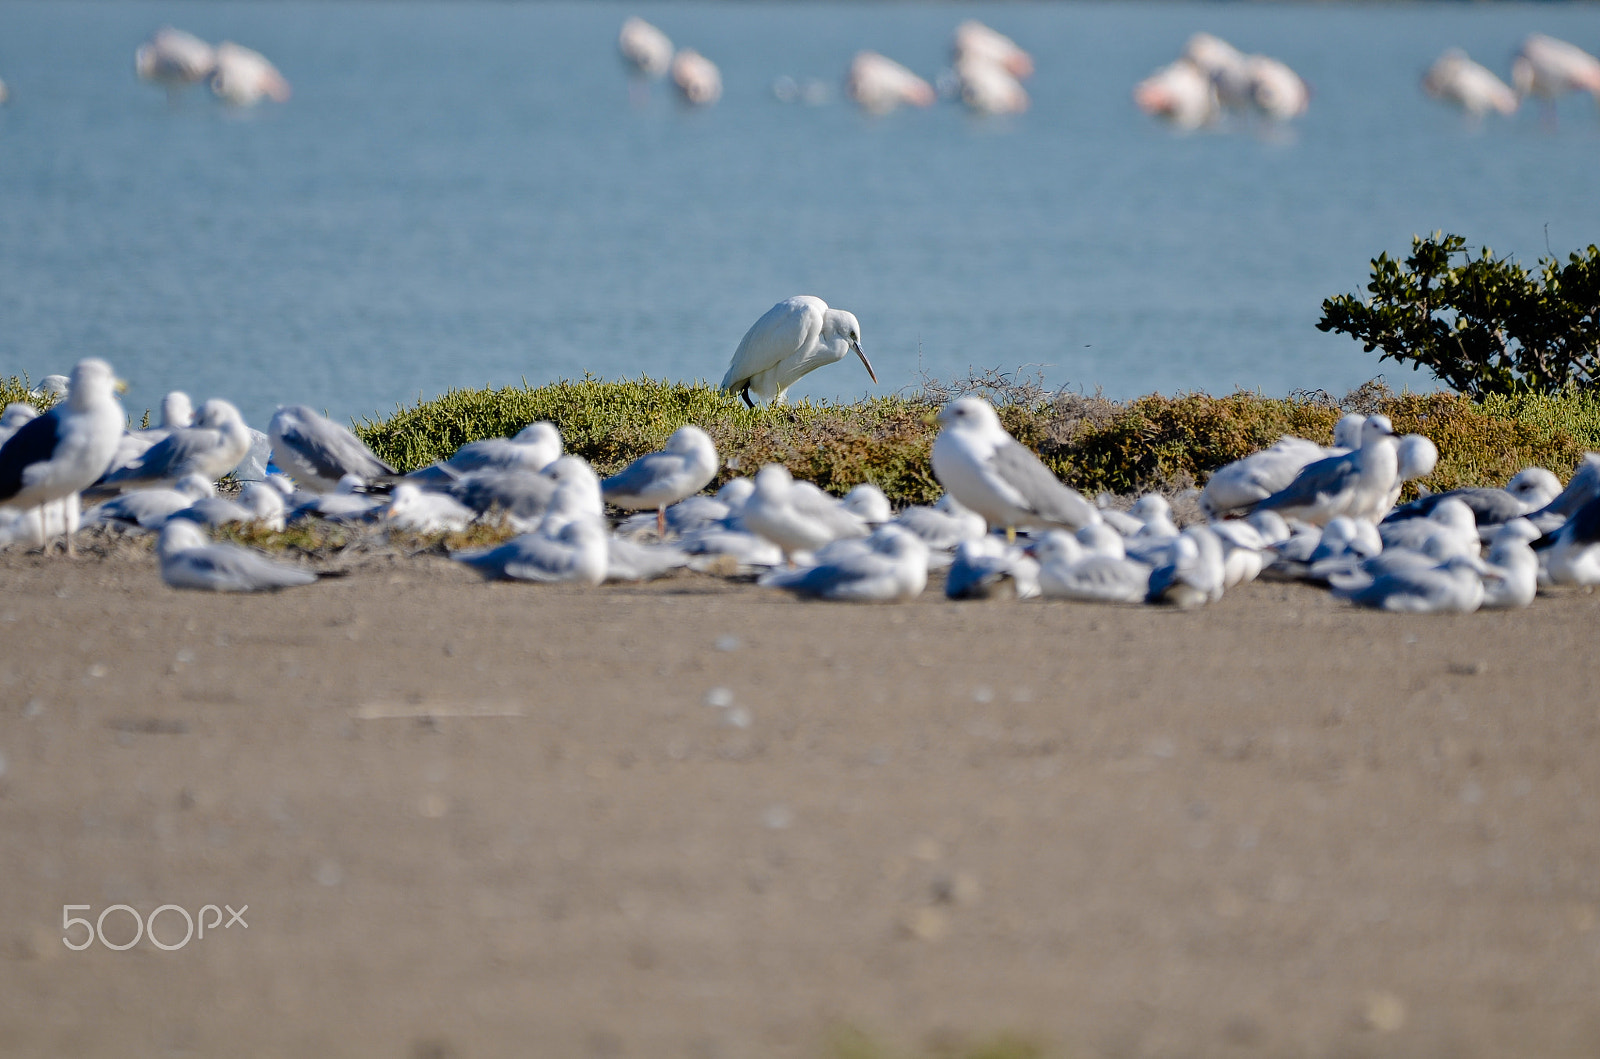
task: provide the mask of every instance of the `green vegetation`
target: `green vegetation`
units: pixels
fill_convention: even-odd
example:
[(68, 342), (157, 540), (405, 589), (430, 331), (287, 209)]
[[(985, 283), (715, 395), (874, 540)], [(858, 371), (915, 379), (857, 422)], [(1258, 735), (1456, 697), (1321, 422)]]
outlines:
[(47, 396), (35, 396), (32, 392), (32, 384), (26, 377), (8, 376), (0, 376), (0, 409), (13, 402), (22, 402), (32, 404), (41, 411), (46, 410), (55, 403), (55, 399)]
[(1381, 347), (1384, 358), (1426, 367), (1453, 389), (1473, 397), (1530, 393), (1555, 394), (1568, 387), (1591, 386), (1600, 380), (1600, 250), (1591, 244), (1583, 254), (1571, 254), (1565, 267), (1554, 258), (1541, 259), (1536, 273), (1494, 256), (1487, 246), (1472, 260), (1463, 237), (1436, 233), (1428, 238), (1413, 237), (1411, 254), (1402, 265), (1384, 253), (1371, 262), (1370, 300), (1347, 294), (1325, 300), (1319, 330), (1346, 333), (1360, 340), (1368, 352)]
[(1452, 393), (1396, 394), (1376, 380), (1337, 400), (1319, 392), (1278, 399), (1255, 394), (1148, 396), (1125, 402), (1044, 390), (1036, 381), (991, 371), (950, 385), (929, 381), (917, 392), (849, 404), (811, 403), (752, 409), (707, 385), (634, 380), (607, 383), (593, 378), (498, 390), (459, 390), (356, 426), (356, 432), (381, 456), (407, 471), (445, 457), (467, 441), (511, 434), (536, 419), (549, 419), (560, 428), (569, 450), (588, 458), (603, 476), (661, 445), (677, 426), (693, 421), (710, 432), (727, 464), (714, 485), (773, 461), (837, 494), (864, 480), (880, 485), (896, 505), (932, 502), (941, 492), (929, 466), (937, 409), (954, 395), (974, 391), (997, 403), (1005, 426), (1069, 484), (1089, 494), (1181, 489), (1202, 484), (1211, 471), (1292, 433), (1328, 444), (1337, 418), (1347, 410), (1388, 414), (1399, 432), (1427, 434), (1442, 452), (1438, 469), (1422, 483), (1433, 490), (1503, 482), (1523, 466), (1538, 464), (1566, 477), (1587, 449), (1600, 448), (1600, 398), (1576, 391), (1469, 399)]

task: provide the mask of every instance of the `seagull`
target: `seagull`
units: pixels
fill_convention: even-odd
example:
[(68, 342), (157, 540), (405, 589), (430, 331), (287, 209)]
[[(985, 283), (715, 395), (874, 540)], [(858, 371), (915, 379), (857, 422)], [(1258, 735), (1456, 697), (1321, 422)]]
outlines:
[(936, 101), (936, 93), (929, 83), (899, 63), (874, 51), (860, 51), (853, 59), (846, 81), (846, 91), (861, 108), (873, 114), (885, 114), (902, 105), (929, 107)]
[(660, 78), (668, 72), (672, 60), (674, 49), (670, 39), (659, 29), (652, 24), (634, 15), (625, 20), (619, 33), (618, 48), (622, 57), (636, 73), (650, 79)]
[(666, 533), (665, 508), (705, 488), (716, 474), (720, 461), (714, 444), (708, 434), (698, 426), (690, 424), (680, 427), (670, 436), (664, 449), (638, 458), (617, 474), (601, 482), (602, 498), (616, 506), (628, 509), (656, 509), (658, 536), (664, 538)]
[(935, 477), (957, 501), (984, 517), (991, 527), (1002, 528), (1012, 540), (1017, 529), (1063, 527), (1073, 529), (1102, 521), (1098, 511), (1082, 495), (1062, 484), (1032, 452), (1015, 441), (1004, 429), (994, 408), (981, 398), (966, 396), (949, 403), (937, 416), (942, 428), (932, 448), (932, 467)]
[(163, 27), (138, 48), (135, 54), (135, 70), (139, 79), (164, 85), (172, 95), (210, 76), (216, 64), (215, 50), (208, 43), (189, 33), (170, 27)]
[(187, 394), (180, 391), (171, 391), (163, 398), (157, 427), (136, 431), (125, 431), (121, 439), (109, 473), (113, 473), (132, 464), (157, 444), (169, 437), (174, 430), (191, 426), (194, 421), (194, 410)]
[(294, 497), (295, 505), (286, 518), (289, 523), (296, 524), (314, 517), (337, 523), (352, 523), (368, 521), (384, 506), (384, 499), (364, 493), (364, 481), (352, 473), (342, 478), (331, 493), (299, 493)]
[(1540, 536), (1538, 529), (1525, 518), (1516, 518), (1502, 525), (1496, 532), (1485, 560), (1493, 577), (1486, 584), (1482, 609), (1508, 609), (1525, 607), (1531, 604), (1537, 592), (1539, 560), (1529, 545)]
[[(729, 516), (732, 510), (729, 505), (714, 497), (695, 494), (667, 507), (663, 513), (667, 535), (680, 537), (704, 529), (722, 524)], [(658, 527), (655, 514), (646, 513), (625, 518), (617, 527), (617, 534), (630, 537)]]
[(741, 516), (747, 528), (775, 544), (792, 560), (797, 553), (813, 552), (832, 541), (842, 538), (868, 536), (869, 528), (861, 518), (811, 483), (794, 480), (786, 467), (780, 464), (767, 464), (756, 474), (754, 492), (746, 503)]
[(547, 583), (577, 583), (597, 586), (605, 580), (608, 567), (608, 542), (605, 530), (594, 520), (580, 519), (567, 523), (553, 538), (534, 532), (523, 534), (497, 547), (457, 553), (452, 558), (476, 570), (487, 579), (503, 579)]
[(838, 601), (872, 602), (905, 601), (920, 595), (927, 583), (927, 547), (915, 536), (893, 524), (887, 524), (872, 532), (865, 548), (852, 548), (846, 555), (832, 562), (792, 571), (779, 571), (763, 576), (761, 584), (786, 589), (802, 596)]
[(1600, 494), (1600, 453), (1589, 452), (1585, 454), (1579, 466), (1563, 490), (1557, 496), (1542, 507), (1528, 513), (1527, 517), (1547, 533), (1552, 533), (1591, 499)]
[(171, 518), (192, 521), (203, 526), (214, 527), (231, 524), (258, 525), (278, 533), (284, 530), (286, 508), (284, 494), (268, 482), (248, 482), (242, 488), (236, 501), (216, 496), (207, 496), (195, 501), (192, 505), (175, 513)]
[(1385, 518), (1397, 503), (1404, 484), (1431, 474), (1437, 465), (1439, 453), (1431, 439), (1419, 434), (1408, 434), (1397, 439), (1397, 475), (1387, 494), (1376, 509), (1361, 510), (1361, 516), (1376, 521)]
[[(115, 392), (121, 385), (106, 362), (97, 358), (85, 358), (73, 368), (65, 398), (48, 411), (22, 424), (0, 447), (0, 508), (27, 510), (58, 501), (67, 501), (70, 512), (76, 512), (76, 495), (99, 478), (109, 464), (124, 428), (124, 414)], [(71, 532), (73, 519), (69, 518), (64, 528), (68, 555), (74, 554)]]
[(1033, 546), (1034, 555), (1039, 564), (1038, 579), (1041, 596), (1085, 602), (1142, 603), (1148, 594), (1152, 567), (1125, 557), (1120, 536), (1102, 525), (1080, 530), (1080, 536), (1090, 536), (1095, 546), (1087, 549), (1082, 541), (1061, 530), (1050, 530)]
[(715, 64), (693, 49), (681, 49), (673, 58), (670, 71), (673, 82), (685, 102), (695, 106), (708, 106), (717, 102), (722, 93), (722, 83), (719, 71)]
[(563, 442), (558, 429), (550, 422), (541, 420), (529, 425), (510, 438), (489, 438), (465, 444), (447, 459), (410, 473), (404, 479), (428, 489), (448, 490), (449, 486), (466, 474), (483, 470), (522, 470), (538, 472), (551, 464), (563, 454)]
[(1600, 584), (1600, 495), (1585, 502), (1555, 533), (1536, 542), (1535, 550), (1540, 552), (1541, 580), (1548, 583), (1586, 585)]
[(946, 577), (945, 591), (947, 598), (955, 600), (1005, 598), (1028, 599), (1040, 595), (1039, 577), (1040, 564), (1022, 548), (987, 535), (979, 538), (962, 541), (957, 547)]
[(614, 537), (607, 544), (606, 580), (632, 582), (658, 579), (689, 564), (690, 556), (679, 547), (668, 544), (647, 544)]
[(1426, 517), (1445, 499), (1455, 499), (1465, 503), (1472, 512), (1481, 531), (1503, 524), (1546, 506), (1561, 492), (1561, 484), (1554, 474), (1542, 468), (1530, 467), (1514, 475), (1505, 488), (1465, 488), (1430, 494), (1393, 510), (1384, 519), (1385, 524)]
[(987, 524), (983, 517), (961, 505), (952, 495), (945, 494), (931, 507), (915, 506), (904, 509), (894, 521), (898, 525), (922, 539), (932, 552), (948, 552), (964, 541), (983, 537), (987, 532)]
[(1415, 564), (1392, 568), (1369, 583), (1348, 587), (1335, 579), (1333, 593), (1363, 607), (1413, 613), (1456, 612), (1467, 613), (1477, 610), (1483, 601), (1485, 593), (1481, 575), (1488, 570), (1478, 556), (1456, 555), (1439, 565)]
[(750, 327), (740, 343), (719, 388), (740, 395), (748, 406), (754, 407), (753, 397), (771, 404), (784, 403), (787, 390), (804, 375), (826, 365), (837, 362), (853, 351), (860, 359), (875, 385), (878, 379), (860, 344), (861, 333), (858, 319), (848, 311), (831, 309), (823, 299), (805, 294), (778, 302)]
[(11, 402), (0, 413), (0, 445), (10, 438), (23, 424), (38, 417), (40, 413), (32, 404), (25, 402)]
[(857, 515), (870, 526), (875, 526), (891, 521), (893, 514), (888, 498), (878, 486), (868, 481), (855, 486), (847, 492), (841, 501), (844, 507)]
[(366, 483), (381, 476), (397, 474), (396, 469), (377, 457), (349, 430), (322, 416), (306, 405), (279, 406), (269, 423), (268, 432), (272, 442), (274, 462), (289, 473), (299, 487), (313, 492), (324, 493), (332, 491), (345, 475), (352, 475)]
[(197, 524), (190, 520), (170, 520), (162, 529), (157, 546), (162, 580), (172, 588), (230, 592), (270, 591), (313, 583), (319, 578), (313, 571), (271, 558), (249, 549), (229, 543), (211, 543)]
[(225, 40), (215, 48), (215, 67), (211, 75), (209, 84), (214, 95), (225, 103), (236, 106), (253, 106), (264, 97), (280, 103), (288, 101), (291, 94), (290, 86), (274, 65), (258, 52)]
[(1318, 460), (1345, 454), (1359, 446), (1361, 429), (1367, 417), (1350, 412), (1335, 424), (1333, 448), (1327, 448), (1307, 439), (1285, 435), (1270, 447), (1230, 463), (1215, 471), (1200, 494), (1199, 503), (1208, 518), (1215, 520), (1250, 508), (1258, 502), (1287, 487), (1301, 470)]
[(50, 374), (43, 377), (37, 387), (31, 392), (31, 396), (38, 398), (59, 399), (68, 393), (69, 380), (68, 376), (57, 374)]
[(1397, 442), (1387, 416), (1374, 415), (1363, 423), (1361, 447), (1343, 456), (1329, 457), (1307, 465), (1288, 486), (1256, 504), (1253, 510), (1276, 510), (1287, 519), (1296, 519), (1321, 525), (1337, 515), (1346, 514), (1376, 519), (1398, 474)]
[(219, 479), (239, 464), (249, 449), (252, 438), (236, 406), (225, 400), (211, 398), (200, 405), (194, 426), (176, 429), (127, 466), (108, 474), (95, 484), (95, 491), (105, 493), (136, 487), (169, 484), (189, 474), (199, 474), (211, 482)]
[(1445, 559), (1453, 555), (1478, 555), (1481, 548), (1478, 528), (1472, 509), (1460, 499), (1448, 498), (1436, 505), (1427, 518), (1415, 518), (1394, 522), (1385, 522), (1379, 529), (1384, 549), (1400, 548), (1428, 552)]
[(211, 480), (202, 474), (191, 473), (182, 477), (170, 488), (161, 487), (137, 490), (121, 494), (89, 510), (83, 517), (91, 524), (111, 525), (134, 531), (149, 531), (158, 529), (171, 517), (205, 498), (214, 496), (215, 490)]
[(1470, 59), (1466, 52), (1458, 48), (1450, 48), (1437, 59), (1423, 78), (1422, 87), (1429, 96), (1457, 106), (1476, 120), (1492, 110), (1508, 117), (1515, 113), (1520, 103), (1517, 93), (1486, 68)]
[(1257, 528), (1245, 520), (1230, 520), (1209, 525), (1222, 544), (1224, 565), (1224, 590), (1255, 580), (1259, 575), (1267, 560), (1267, 544)]
[(403, 481), (395, 485), (388, 504), (381, 512), (382, 518), (392, 527), (421, 534), (434, 534), (464, 530), (475, 516), (475, 512), (447, 494), (424, 491), (415, 484)]
[(1184, 530), (1177, 540), (1171, 561), (1155, 569), (1150, 576), (1147, 602), (1172, 604), (1184, 609), (1205, 603), (1220, 600), (1223, 594), (1226, 572), (1221, 541), (1209, 526), (1193, 525)]
[(547, 512), (558, 489), (565, 483), (571, 482), (575, 491), (582, 496), (587, 509), (597, 519), (603, 514), (600, 481), (587, 461), (574, 454), (559, 458), (540, 472), (484, 470), (465, 476), (451, 488), (450, 494), (482, 516), (498, 511), (516, 527), (531, 530)]

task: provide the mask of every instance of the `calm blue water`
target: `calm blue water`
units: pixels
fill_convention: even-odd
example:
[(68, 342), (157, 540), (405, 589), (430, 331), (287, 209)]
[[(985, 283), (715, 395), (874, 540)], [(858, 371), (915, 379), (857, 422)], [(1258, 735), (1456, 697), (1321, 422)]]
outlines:
[[(1154, 390), (1348, 388), (1384, 370), (1353, 341), (1314, 330), (1323, 297), (1360, 287), (1378, 250), (1404, 250), (1412, 233), (1448, 228), (1529, 262), (1600, 240), (1600, 117), (1586, 99), (1564, 103), (1553, 127), (1529, 112), (1477, 129), (1421, 95), (1416, 82), (1434, 55), (1455, 44), (1504, 74), (1522, 36), (1538, 29), (1600, 52), (1600, 8), (1592, 5), (815, 4), (669, 3), (0, 3), (0, 72), (13, 98), (0, 112), (0, 373), (64, 371), (81, 354), (104, 354), (133, 385), (126, 404), (136, 414), (170, 387), (233, 398), (259, 426), (278, 402), (306, 401), (344, 417), (373, 413), (451, 388), (582, 375), (719, 379), (744, 329), (779, 297), (812, 292), (856, 313), (885, 391), (978, 366), (1038, 365), (1049, 381), (1123, 397)], [(841, 99), (815, 108), (778, 103), (769, 88), (779, 74), (839, 80), (856, 48), (879, 48), (932, 78), (942, 64), (951, 28), (976, 13), (1035, 53), (1034, 109), (1017, 120), (975, 121), (952, 105), (872, 120)], [(1315, 85), (1312, 111), (1285, 135), (1173, 134), (1134, 110), (1129, 89), (1201, 28), (1286, 60)], [(131, 75), (134, 46), (164, 23), (254, 46), (276, 61), (296, 90), (290, 103), (231, 114), (197, 91), (175, 104)], [(727, 90), (715, 109), (685, 113), (662, 91), (633, 104), (613, 45), (618, 24), (635, 9), (721, 65)], [(814, 375), (796, 394), (853, 398), (871, 389), (854, 359)], [(1431, 379), (1386, 364), (1389, 381), (1432, 388)]]

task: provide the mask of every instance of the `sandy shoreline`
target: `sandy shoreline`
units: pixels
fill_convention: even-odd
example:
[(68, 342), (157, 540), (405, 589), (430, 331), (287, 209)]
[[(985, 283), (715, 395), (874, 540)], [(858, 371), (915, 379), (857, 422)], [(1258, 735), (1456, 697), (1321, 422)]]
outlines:
[[(439, 557), (361, 556), (349, 576), (272, 597), (229, 598), (165, 590), (152, 560), (129, 547), (106, 560), (0, 555), (0, 840), (7, 880), (0, 898), (0, 1050), (9, 1055), (109, 1054), (826, 1056), (838, 1026), (853, 1025), (906, 1052), (1009, 1031), (1067, 1055), (1593, 1055), (1600, 1051), (1600, 671), (1590, 646), (1600, 600), (1579, 590), (1542, 598), (1527, 612), (1412, 618), (1361, 612), (1299, 585), (1253, 584), (1198, 612), (1025, 603), (828, 606), (700, 576), (590, 590), (484, 583)], [(125, 952), (62, 946), (62, 905), (121, 903), (147, 914), (159, 905), (249, 904), (248, 924), (164, 953), (143, 940)], [(705, 705), (719, 687), (732, 707)]]

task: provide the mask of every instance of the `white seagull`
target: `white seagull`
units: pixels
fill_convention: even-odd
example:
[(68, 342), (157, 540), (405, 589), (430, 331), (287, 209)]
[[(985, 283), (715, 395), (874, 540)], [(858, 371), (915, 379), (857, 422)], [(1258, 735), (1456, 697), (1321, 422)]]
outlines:
[(381, 517), (391, 527), (423, 534), (432, 534), (464, 530), (475, 516), (475, 512), (447, 494), (424, 491), (412, 482), (400, 482), (395, 485), (388, 505), (381, 512)]
[(1343, 456), (1330, 457), (1307, 465), (1288, 486), (1256, 504), (1254, 510), (1277, 510), (1283, 517), (1323, 525), (1338, 514), (1377, 519), (1398, 474), (1397, 443), (1388, 417), (1375, 415), (1363, 422), (1361, 447)]
[(1152, 566), (1125, 557), (1120, 535), (1101, 526), (1085, 528), (1079, 536), (1091, 538), (1092, 548), (1085, 548), (1085, 542), (1060, 530), (1049, 530), (1034, 547), (1034, 554), (1039, 564), (1039, 585), (1042, 596), (1086, 602), (1142, 603), (1148, 595)]
[(876, 375), (862, 348), (859, 320), (850, 312), (830, 308), (821, 298), (804, 295), (781, 300), (764, 314), (744, 335), (719, 388), (739, 395), (753, 408), (752, 397), (772, 403), (784, 403), (786, 391), (805, 374), (842, 359), (852, 351), (858, 356), (876, 385)]
[(717, 472), (720, 462), (714, 443), (708, 434), (698, 426), (687, 424), (680, 427), (670, 436), (664, 449), (636, 459), (619, 473), (601, 482), (602, 498), (615, 505), (627, 509), (656, 509), (658, 537), (665, 538), (665, 508), (705, 489)]
[(1336, 579), (1333, 593), (1363, 607), (1413, 613), (1453, 612), (1468, 613), (1477, 610), (1484, 600), (1484, 587), (1481, 577), (1487, 570), (1482, 560), (1475, 556), (1457, 555), (1436, 566), (1422, 564), (1394, 567), (1367, 584), (1356, 586), (1342, 586)]
[(239, 464), (251, 447), (251, 435), (237, 408), (225, 399), (210, 399), (201, 404), (193, 426), (176, 429), (126, 466), (103, 477), (96, 485), (96, 491), (103, 492), (170, 484), (190, 474), (198, 474), (214, 482)]
[(366, 483), (381, 476), (397, 474), (394, 468), (374, 455), (350, 430), (333, 422), (306, 405), (280, 406), (270, 421), (268, 431), (272, 444), (274, 461), (291, 476), (300, 488), (319, 493), (332, 492), (344, 476), (352, 475)]
[(405, 479), (428, 489), (447, 490), (450, 484), (466, 474), (483, 470), (522, 470), (538, 472), (551, 464), (563, 454), (563, 442), (558, 429), (550, 422), (541, 420), (530, 424), (510, 438), (497, 437), (466, 443), (447, 459), (407, 474)]
[(1005, 431), (993, 407), (980, 398), (969, 396), (950, 402), (938, 415), (942, 428), (932, 448), (932, 470), (941, 484), (959, 503), (983, 516), (992, 527), (1005, 529), (1012, 539), (1017, 529), (1063, 527), (1073, 529), (1102, 521), (1098, 510), (1081, 495), (1060, 482), (1032, 452), (1017, 442)]
[(813, 552), (831, 542), (843, 538), (868, 536), (869, 528), (861, 518), (810, 482), (795, 481), (786, 467), (780, 464), (768, 464), (755, 475), (754, 491), (742, 510), (741, 517), (747, 529), (777, 545), (791, 561), (796, 554)]
[(974, 539), (962, 541), (957, 547), (946, 576), (945, 591), (946, 597), (955, 600), (1005, 598), (1028, 599), (1040, 595), (1040, 564), (1024, 548), (987, 535)]
[[(115, 394), (120, 385), (106, 361), (88, 357), (74, 366), (65, 399), (43, 414), (22, 424), (0, 448), (0, 507), (24, 511), (58, 501), (66, 501), (71, 511), (76, 512), (76, 495), (102, 475), (109, 464), (124, 429), (124, 414)], [(64, 528), (68, 555), (73, 554), (72, 530), (75, 519), (69, 518)]]
[(230, 543), (211, 543), (197, 524), (187, 520), (173, 519), (162, 528), (157, 548), (162, 580), (172, 588), (228, 592), (268, 591), (314, 583), (318, 576), (313, 572)]
[(763, 576), (761, 584), (793, 591), (798, 595), (836, 601), (871, 602), (904, 601), (920, 595), (927, 583), (927, 547), (915, 536), (892, 524), (887, 524), (876, 529), (862, 547), (852, 548), (834, 561), (799, 570), (774, 572)]
[(576, 583), (597, 586), (605, 580), (608, 568), (608, 542), (605, 530), (595, 520), (579, 519), (566, 523), (554, 537), (528, 532), (494, 548), (457, 553), (451, 558), (476, 570), (487, 579), (503, 579), (547, 583)]

